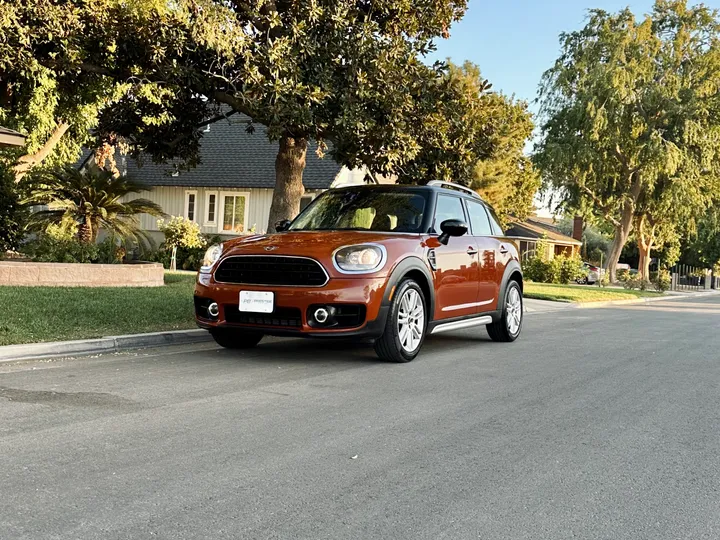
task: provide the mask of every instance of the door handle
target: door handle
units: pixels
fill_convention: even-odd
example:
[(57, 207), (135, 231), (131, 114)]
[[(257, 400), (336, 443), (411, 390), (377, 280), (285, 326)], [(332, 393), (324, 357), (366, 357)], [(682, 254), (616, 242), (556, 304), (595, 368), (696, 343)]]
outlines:
[(473, 256), (477, 255), (478, 251), (478, 250), (472, 247), (468, 247), (467, 252), (467, 253), (469, 256)]
[(506, 254), (508, 253), (508, 249), (505, 245), (501, 245), (499, 249), (500, 254)]

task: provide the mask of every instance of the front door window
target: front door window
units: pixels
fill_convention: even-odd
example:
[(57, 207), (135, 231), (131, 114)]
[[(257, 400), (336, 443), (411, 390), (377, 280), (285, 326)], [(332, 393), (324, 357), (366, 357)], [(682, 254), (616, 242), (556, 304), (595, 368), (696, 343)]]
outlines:
[(223, 233), (244, 233), (246, 230), (246, 211), (247, 195), (224, 195), (224, 207), (222, 229)]

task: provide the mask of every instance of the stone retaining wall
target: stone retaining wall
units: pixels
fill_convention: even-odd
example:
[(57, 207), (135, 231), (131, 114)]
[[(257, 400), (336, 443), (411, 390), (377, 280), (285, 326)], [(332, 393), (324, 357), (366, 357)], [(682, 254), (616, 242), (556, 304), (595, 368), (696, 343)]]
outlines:
[(162, 264), (156, 263), (128, 264), (79, 264), (0, 261), (0, 286), (59, 286), (82, 287), (155, 287), (164, 285), (164, 270)]

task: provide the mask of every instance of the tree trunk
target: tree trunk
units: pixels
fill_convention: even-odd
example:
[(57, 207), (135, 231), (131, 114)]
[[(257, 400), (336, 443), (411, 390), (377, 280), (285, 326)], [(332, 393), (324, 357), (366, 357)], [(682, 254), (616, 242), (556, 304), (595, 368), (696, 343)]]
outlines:
[(302, 177), (306, 162), (307, 138), (296, 138), (285, 134), (280, 141), (280, 146), (275, 165), (276, 181), (269, 217), (267, 231), (271, 233), (276, 231), (275, 225), (279, 220), (292, 219), (299, 213), (301, 198), (304, 192)]
[(53, 150), (70, 127), (68, 123), (60, 122), (57, 126), (52, 134), (42, 147), (38, 151), (33, 154), (27, 154), (19, 158), (13, 169), (15, 174), (15, 178), (16, 182), (20, 182), (25, 175), (34, 167), (42, 162)]
[(640, 173), (635, 171), (631, 186), (631, 190), (622, 208), (621, 217), (615, 228), (615, 234), (609, 255), (608, 256), (606, 270), (609, 274), (609, 279), (610, 283), (616, 283), (617, 267), (622, 250), (627, 242), (632, 228), (633, 221), (636, 204), (639, 197), (642, 185)]
[(640, 255), (638, 268), (640, 277), (644, 281), (650, 281), (650, 269), (652, 242), (645, 242), (639, 239), (638, 243), (638, 247)]
[(86, 218), (79, 226), (77, 235), (80, 242), (85, 244), (89, 244), (93, 242), (92, 235), (92, 226), (89, 220)]

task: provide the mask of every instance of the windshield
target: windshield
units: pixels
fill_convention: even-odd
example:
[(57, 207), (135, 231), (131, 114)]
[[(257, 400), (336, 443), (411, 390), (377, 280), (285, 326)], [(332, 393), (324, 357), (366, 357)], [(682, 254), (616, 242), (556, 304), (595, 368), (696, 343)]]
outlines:
[(327, 191), (302, 212), (291, 225), (290, 230), (365, 230), (385, 232), (420, 232), (426, 203), (424, 194), (405, 191), (394, 192), (362, 189), (358, 190)]

